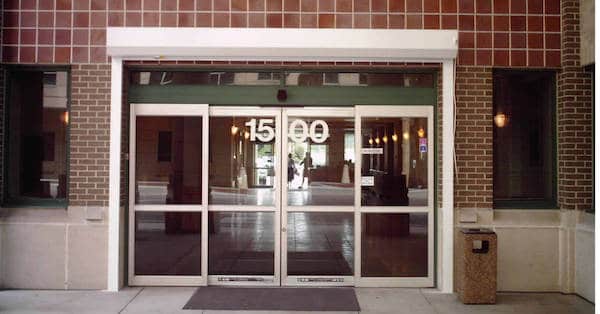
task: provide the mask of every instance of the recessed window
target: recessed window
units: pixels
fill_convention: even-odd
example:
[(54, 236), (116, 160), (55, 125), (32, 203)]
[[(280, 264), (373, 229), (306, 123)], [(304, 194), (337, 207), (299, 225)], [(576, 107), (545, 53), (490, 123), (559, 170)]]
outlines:
[(493, 193), (494, 207), (498, 208), (515, 207), (540, 207), (544, 208), (556, 206), (556, 174), (555, 129), (554, 125), (555, 115), (555, 76), (554, 72), (528, 71), (503, 71), (494, 72), (494, 114), (493, 119), (494, 139), (493, 143), (494, 149), (494, 166)]
[(7, 177), (4, 203), (11, 205), (46, 205), (55, 206), (64, 203), (66, 196), (67, 176), (67, 133), (69, 120), (68, 101), (68, 71), (41, 71), (17, 70), (9, 72), (9, 81), (6, 137), (8, 157), (5, 173)]

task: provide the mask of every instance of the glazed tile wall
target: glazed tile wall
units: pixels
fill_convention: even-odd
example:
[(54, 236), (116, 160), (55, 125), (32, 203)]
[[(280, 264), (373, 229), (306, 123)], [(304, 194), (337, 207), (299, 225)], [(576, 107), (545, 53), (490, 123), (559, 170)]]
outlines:
[(322, 28), (390, 28), (413, 29), (459, 29), (459, 65), (505, 66), (524, 67), (560, 67), (560, 39), (561, 33), (560, 0), (6, 0), (4, 9), (2, 51), (3, 62), (23, 63), (107, 63), (105, 43), (107, 26), (153, 27), (249, 27)]

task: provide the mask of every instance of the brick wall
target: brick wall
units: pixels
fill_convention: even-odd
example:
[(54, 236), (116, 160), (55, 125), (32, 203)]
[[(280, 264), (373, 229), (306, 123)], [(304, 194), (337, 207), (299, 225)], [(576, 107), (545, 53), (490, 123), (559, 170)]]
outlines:
[(70, 121), (70, 146), (69, 205), (74, 206), (108, 206), (109, 142), (110, 118), (110, 65), (81, 64), (72, 66), (72, 85), (71, 89), (72, 97)]
[(455, 143), (456, 164), (455, 183), (455, 208), (492, 208), (493, 190), (493, 132), (492, 117), (493, 113), (492, 90), (492, 67), (457, 67), (456, 74), (456, 108), (455, 112), (456, 118)]
[(562, 23), (562, 56), (561, 60), (562, 70), (558, 75), (557, 112), (558, 140), (558, 201), (561, 208), (570, 209), (588, 209), (592, 207), (593, 183), (592, 163), (593, 133), (591, 74), (585, 71), (580, 65), (579, 2), (562, 0), (561, 5), (563, 18)]

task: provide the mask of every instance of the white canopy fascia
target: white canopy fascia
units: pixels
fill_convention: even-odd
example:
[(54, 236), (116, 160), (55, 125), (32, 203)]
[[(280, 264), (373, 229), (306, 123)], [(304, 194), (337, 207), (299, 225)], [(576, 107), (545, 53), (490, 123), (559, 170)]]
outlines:
[(454, 30), (407, 30), (385, 29), (285, 29), (263, 28), (169, 28), (109, 27), (107, 31), (107, 53), (112, 57), (137, 60), (214, 60), (243, 61), (316, 61), (359, 62), (436, 62), (456, 58), (458, 47), (458, 32)]

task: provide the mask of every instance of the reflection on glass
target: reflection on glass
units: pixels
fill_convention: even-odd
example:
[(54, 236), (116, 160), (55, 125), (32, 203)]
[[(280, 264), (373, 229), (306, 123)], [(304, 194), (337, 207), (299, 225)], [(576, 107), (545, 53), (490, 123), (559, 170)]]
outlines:
[(135, 215), (135, 249), (134, 254), (136, 275), (188, 275), (201, 276), (201, 212), (143, 212), (137, 211)]
[(362, 252), (361, 271), (363, 277), (426, 277), (428, 273), (428, 213), (398, 213), (386, 214), (362, 214), (362, 229), (361, 244)]
[(281, 76), (280, 72), (232, 72), (216, 71), (212, 72), (190, 71), (135, 71), (130, 74), (132, 85), (158, 85), (162, 86), (169, 85), (279, 85)]
[(287, 256), (288, 275), (327, 275), (350, 276), (354, 275), (354, 213), (340, 213), (292, 212), (288, 214), (287, 239), (287, 245), (288, 249)]
[(254, 205), (269, 206), (274, 204), (275, 182), (275, 117), (255, 117), (210, 117), (210, 125), (209, 194), (209, 203), (225, 205)]
[(137, 117), (136, 128), (136, 168), (135, 172), (136, 182), (136, 204), (202, 204), (202, 117), (145, 117)]
[(362, 167), (361, 172), (362, 180), (361, 205), (366, 206), (428, 206), (428, 196), (428, 142), (432, 138), (427, 133), (427, 118), (362, 118)]
[(288, 205), (296, 206), (311, 205), (354, 205), (354, 158), (353, 154), (354, 150), (354, 118), (337, 118), (289, 117), (287, 146), (288, 144), (287, 169)]
[(209, 212), (209, 275), (274, 275), (274, 213), (270, 212)]
[(287, 72), (285, 75), (285, 84), (288, 86), (385, 86), (408, 87), (434, 87), (434, 75), (431, 73), (349, 73), (327, 72)]

